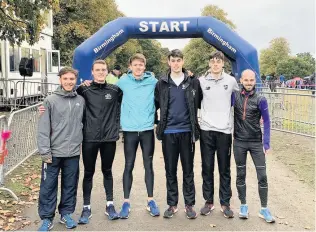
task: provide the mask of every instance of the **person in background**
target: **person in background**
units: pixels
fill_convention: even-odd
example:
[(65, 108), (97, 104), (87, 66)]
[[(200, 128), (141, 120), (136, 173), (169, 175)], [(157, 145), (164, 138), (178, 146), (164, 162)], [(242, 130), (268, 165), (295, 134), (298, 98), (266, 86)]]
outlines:
[(121, 74), (121, 67), (119, 65), (115, 65), (113, 70), (108, 74), (106, 78), (106, 82), (109, 84), (116, 84), (117, 80), (118, 81)]
[(279, 78), (279, 79), (281, 86), (284, 84), (285, 80), (285, 77), (282, 73)]

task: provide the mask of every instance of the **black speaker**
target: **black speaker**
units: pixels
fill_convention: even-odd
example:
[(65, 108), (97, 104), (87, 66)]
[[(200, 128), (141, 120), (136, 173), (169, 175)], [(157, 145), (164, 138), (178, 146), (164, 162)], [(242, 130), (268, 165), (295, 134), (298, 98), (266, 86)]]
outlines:
[(21, 76), (33, 76), (33, 58), (22, 57), (19, 65), (19, 72)]

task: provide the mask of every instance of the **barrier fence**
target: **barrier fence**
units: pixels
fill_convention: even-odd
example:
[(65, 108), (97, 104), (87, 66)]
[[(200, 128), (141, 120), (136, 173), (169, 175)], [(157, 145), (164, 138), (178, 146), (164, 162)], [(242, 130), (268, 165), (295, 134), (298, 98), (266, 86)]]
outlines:
[[(315, 138), (315, 96), (311, 94), (294, 93), (272, 92), (263, 90), (259, 93), (265, 96), (268, 102), (272, 130), (276, 130)], [(9, 117), (4, 115), (0, 116), (0, 130), (9, 129), (12, 133), (10, 138), (7, 143), (8, 153), (3, 168), (2, 179), (11, 172), (29, 157), (37, 152), (37, 146), (36, 142), (38, 119), (39, 119), (38, 108), (42, 103), (37, 104), (11, 113)]]
[(42, 101), (48, 95), (55, 91), (60, 84), (53, 83), (43, 82), (39, 80), (35, 81), (11, 80), (0, 80), (0, 107), (4, 107), (8, 108), (12, 111), (20, 108), (36, 104)]

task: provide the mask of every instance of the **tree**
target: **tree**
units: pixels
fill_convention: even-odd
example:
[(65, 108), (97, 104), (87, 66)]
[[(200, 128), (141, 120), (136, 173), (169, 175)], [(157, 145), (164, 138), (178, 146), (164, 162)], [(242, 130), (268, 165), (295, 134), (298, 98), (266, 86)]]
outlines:
[(201, 16), (211, 16), (221, 21), (226, 24), (226, 25), (232, 29), (236, 29), (236, 25), (230, 20), (227, 18), (228, 14), (223, 10), (217, 6), (215, 5), (206, 5), (202, 10)]
[(298, 52), (297, 57), (303, 59), (308, 65), (308, 69), (307, 69), (310, 73), (310, 74), (315, 72), (315, 59), (310, 53), (306, 52), (304, 53), (299, 53)]
[(142, 53), (146, 58), (147, 63), (146, 64), (146, 70), (154, 73), (157, 78), (164, 74), (168, 68), (167, 61), (167, 55), (169, 51), (168, 48), (161, 48), (161, 44), (156, 40), (151, 40), (147, 39), (137, 40), (134, 39), (130, 40), (122, 46), (116, 49), (112, 54), (108, 56), (106, 60), (110, 68), (116, 65), (120, 65), (123, 72), (127, 71), (129, 58), (136, 53)]
[[(206, 72), (209, 68), (208, 64), (209, 62), (209, 57), (212, 52), (217, 50), (212, 46), (203, 40), (204, 39), (198, 38), (200, 39), (191, 39), (189, 43), (185, 47), (183, 51), (185, 58), (185, 67), (193, 71), (196, 75), (200, 75)], [(236, 28), (235, 24), (227, 18), (227, 13), (216, 5), (207, 5), (202, 9), (201, 16), (211, 16), (221, 21), (225, 24), (232, 29)], [(229, 72), (231, 69), (230, 64), (227, 59), (225, 63), (225, 70)]]
[(276, 70), (278, 63), (289, 59), (290, 49), (290, 48), (288, 41), (284, 38), (280, 37), (274, 39), (270, 41), (270, 45), (269, 48), (261, 50), (260, 59), (260, 67), (261, 73), (263, 73), (267, 75), (274, 74), (276, 73)]
[[(117, 6), (114, 0), (60, 0), (60, 10), (54, 13), (54, 35), (53, 40), (54, 48), (60, 50), (62, 65), (72, 65), (73, 53), (74, 49), (91, 36), (107, 23), (119, 17), (124, 16), (117, 8)], [(114, 65), (119, 65), (122, 67), (122, 71), (127, 71), (128, 64), (128, 60), (134, 53), (139, 52), (144, 53), (147, 59), (147, 70), (152, 71), (157, 75), (161, 74), (165, 70), (164, 65), (161, 46), (156, 40), (137, 40), (133, 39), (119, 47), (108, 56), (106, 60), (109, 65), (109, 69), (112, 69)]]
[(38, 41), (40, 33), (45, 25), (47, 16), (49, 10), (53, 8), (57, 11), (58, 5), (58, 0), (36, 0), (32, 1), (26, 0), (18, 0), (14, 1), (6, 0), (0, 0), (0, 40), (8, 40), (12, 44), (16, 44), (20, 45), (24, 41), (32, 45)]
[(283, 74), (286, 78), (287, 80), (292, 78), (295, 77), (304, 77), (310, 75), (315, 72), (315, 66), (313, 66), (301, 57), (290, 57), (289, 59), (283, 60), (279, 62), (276, 68), (276, 74), (278, 75)]
[(53, 17), (54, 23), (54, 35), (53, 40), (54, 48), (60, 50), (61, 56), (61, 63), (64, 65), (72, 65), (72, 58), (74, 49), (100, 29), (103, 26), (108, 22), (124, 15), (117, 9), (117, 6), (114, 0), (60, 0), (60, 10), (55, 12)]
[(139, 40), (139, 43), (141, 47), (142, 52), (145, 56), (147, 60), (146, 69), (153, 72), (156, 76), (158, 78), (162, 75), (164, 75), (168, 68), (167, 61), (167, 56), (164, 56), (163, 52), (162, 51), (161, 44), (156, 40)]

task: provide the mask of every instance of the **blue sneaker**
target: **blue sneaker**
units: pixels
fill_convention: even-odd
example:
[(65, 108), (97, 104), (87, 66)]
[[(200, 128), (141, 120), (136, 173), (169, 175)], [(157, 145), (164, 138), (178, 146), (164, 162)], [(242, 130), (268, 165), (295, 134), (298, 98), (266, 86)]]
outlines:
[(151, 216), (156, 217), (154, 216), (159, 216), (160, 214), (159, 208), (158, 207), (155, 201), (153, 200), (152, 200), (148, 202), (147, 209), (149, 212)]
[(248, 205), (244, 204), (240, 206), (239, 218), (244, 219), (248, 219), (249, 214), (248, 211)]
[(111, 220), (115, 220), (120, 218), (119, 214), (117, 213), (113, 204), (108, 205), (110, 206), (106, 206), (105, 216), (106, 215), (107, 215), (110, 221)]
[(70, 214), (64, 214), (66, 215), (62, 215), (62, 217), (60, 219), (60, 223), (65, 224), (67, 229), (72, 229), (76, 227), (77, 225), (77, 224), (72, 218)]
[(267, 222), (270, 223), (274, 223), (275, 221), (274, 217), (271, 214), (268, 208), (262, 208), (259, 213), (259, 217), (263, 219)]
[(39, 227), (38, 231), (48, 231), (52, 229), (54, 225), (53, 224), (52, 220), (48, 219), (44, 219), (42, 224), (40, 228)]
[(87, 208), (89, 207), (84, 207), (82, 211), (82, 212), (81, 216), (78, 222), (80, 224), (88, 224), (89, 222), (89, 220), (92, 216), (91, 209)]
[(120, 214), (120, 218), (123, 219), (128, 219), (129, 217), (130, 207), (130, 203), (128, 202), (124, 202), (121, 209)]

